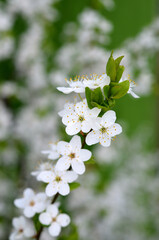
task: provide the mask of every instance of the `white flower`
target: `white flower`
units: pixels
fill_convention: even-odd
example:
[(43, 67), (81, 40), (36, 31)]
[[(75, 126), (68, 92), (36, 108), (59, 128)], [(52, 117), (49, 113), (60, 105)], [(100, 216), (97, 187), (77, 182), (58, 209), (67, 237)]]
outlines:
[(110, 110), (109, 109), (100, 119), (99, 116), (96, 120), (96, 122), (92, 128), (94, 129), (87, 135), (86, 139), (86, 143), (89, 145), (95, 144), (99, 142), (103, 146), (108, 147), (110, 146), (112, 137), (113, 137), (121, 133), (122, 131), (122, 127), (118, 124), (115, 123), (116, 118), (116, 114), (114, 111)]
[(96, 74), (92, 74), (90, 78), (86, 76), (84, 81), (83, 82), (85, 86), (86, 87), (90, 87), (88, 88), (94, 89), (98, 87), (99, 87), (103, 88), (105, 85), (109, 85), (110, 81), (110, 78), (105, 74), (103, 74), (99, 76)]
[(22, 239), (23, 240), (25, 238), (29, 238), (33, 237), (36, 233), (36, 231), (35, 231), (33, 223), (29, 220), (22, 216), (21, 216), (17, 218), (13, 218), (12, 222), (14, 229), (14, 230), (10, 236), (10, 240)]
[(39, 165), (37, 170), (32, 172), (31, 171), (31, 175), (36, 177), (38, 181), (39, 179), (40, 181), (39, 177), (39, 174), (43, 171), (50, 170), (50, 171), (54, 169), (54, 166), (49, 162), (45, 162), (43, 163), (42, 163)]
[(49, 144), (51, 149), (52, 150), (43, 150), (42, 153), (44, 154), (48, 154), (48, 159), (54, 160), (58, 158), (59, 158), (60, 155), (58, 154), (57, 149), (57, 143), (51, 143)]
[(59, 214), (59, 211), (56, 205), (54, 204), (47, 206), (46, 212), (40, 214), (39, 219), (40, 222), (45, 225), (50, 225), (48, 229), (50, 235), (54, 237), (59, 235), (61, 231), (61, 227), (66, 227), (70, 222), (70, 217), (66, 214)]
[(61, 118), (62, 117), (67, 113), (68, 113), (68, 112), (73, 110), (74, 112), (74, 108), (75, 104), (71, 103), (67, 102), (69, 103), (67, 103), (64, 105), (64, 109), (62, 111), (58, 112), (58, 114)]
[(25, 197), (18, 199), (17, 198), (14, 202), (15, 206), (19, 208), (24, 209), (24, 215), (29, 218), (33, 217), (36, 213), (39, 213), (45, 210), (47, 206), (48, 202), (48, 201), (47, 197), (45, 193), (41, 193), (35, 194), (35, 193), (32, 189), (28, 188), (26, 190), (25, 188), (23, 195)]
[(86, 100), (84, 100), (74, 105), (74, 107), (64, 114), (63, 118), (62, 119), (63, 125), (64, 123), (67, 127), (66, 128), (66, 133), (69, 135), (74, 135), (81, 131), (82, 129), (82, 132), (86, 133), (90, 131), (94, 122), (101, 110), (95, 107), (96, 108), (90, 109), (88, 108)]
[(84, 93), (85, 91), (85, 87), (90, 87), (88, 88), (94, 89), (98, 87), (99, 87), (103, 88), (105, 85), (109, 85), (110, 81), (110, 80), (106, 74), (99, 75), (96, 74), (90, 75), (90, 77), (86, 76), (88, 75), (84, 75), (81, 77), (79, 76), (75, 78), (75, 80), (70, 79), (69, 82), (67, 79), (66, 82), (68, 83), (69, 87), (57, 87), (58, 90), (66, 94), (68, 94), (72, 92), (80, 93)]
[(68, 83), (69, 87), (57, 87), (58, 90), (66, 94), (68, 94), (72, 92), (81, 93), (85, 92), (85, 87), (83, 83), (82, 79), (78, 78), (74, 80), (70, 79), (69, 82), (67, 79), (66, 82)]
[(76, 180), (78, 176), (77, 175), (75, 172), (71, 171), (59, 171), (56, 169), (53, 171), (45, 171), (40, 173), (39, 177), (40, 181), (42, 181), (48, 184), (45, 191), (47, 196), (50, 197), (56, 194), (57, 193), (59, 193), (64, 196), (69, 194), (70, 192), (70, 188), (68, 183), (70, 183)]
[(81, 149), (81, 139), (79, 136), (75, 135), (71, 140), (70, 143), (62, 141), (59, 142), (57, 146), (57, 149), (58, 151), (62, 156), (58, 161), (56, 165), (56, 168), (61, 171), (68, 169), (69, 169), (70, 166), (72, 166), (73, 171), (77, 173), (78, 174), (83, 174), (85, 171), (85, 166), (83, 162), (89, 160), (92, 154), (89, 150), (83, 149)]
[[(129, 79), (128, 79), (130, 84), (129, 89), (127, 93), (131, 94), (134, 98), (139, 98), (139, 96), (138, 95), (134, 93), (133, 89), (136, 85), (137, 84), (133, 81)], [(121, 78), (121, 81), (120, 79), (119, 83), (124, 81), (126, 81)]]

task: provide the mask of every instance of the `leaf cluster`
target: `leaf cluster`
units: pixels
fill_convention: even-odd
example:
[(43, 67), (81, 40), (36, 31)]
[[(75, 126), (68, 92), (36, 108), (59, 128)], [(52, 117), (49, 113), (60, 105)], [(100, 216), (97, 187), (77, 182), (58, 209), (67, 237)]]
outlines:
[(110, 79), (110, 83), (109, 85), (105, 85), (102, 90), (100, 87), (99, 87), (93, 90), (92, 90), (88, 87), (86, 87), (85, 92), (86, 97), (89, 109), (96, 107), (102, 110), (101, 111), (100, 115), (102, 116), (105, 112), (114, 107), (116, 99), (120, 99), (121, 97), (125, 96), (129, 89), (130, 85), (130, 84), (129, 80), (127, 80), (119, 82), (121, 78), (125, 68), (120, 63), (124, 56), (121, 56), (116, 59), (114, 59), (112, 53), (111, 53), (106, 66), (106, 71), (107, 77), (108, 75)]

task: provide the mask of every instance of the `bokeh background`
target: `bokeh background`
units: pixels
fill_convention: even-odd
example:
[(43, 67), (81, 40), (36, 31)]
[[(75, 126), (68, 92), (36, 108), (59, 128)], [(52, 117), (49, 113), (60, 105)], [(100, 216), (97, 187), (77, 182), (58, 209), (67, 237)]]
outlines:
[(117, 112), (118, 120), (123, 126), (123, 133), (113, 143), (111, 147), (107, 149), (98, 146), (93, 148), (95, 164), (88, 164), (86, 174), (80, 178), (81, 184), (80, 188), (72, 192), (68, 198), (62, 199), (62, 208), (72, 216), (72, 224), (69, 231), (64, 231), (59, 240), (159, 240), (159, 160), (158, 156), (159, 138), (159, 21), (157, 15), (158, 3), (154, 0), (82, 0), (78, 1), (66, 0), (0, 0), (0, 239), (7, 240), (11, 227), (11, 219), (19, 214), (13, 205), (13, 200), (22, 193), (24, 188), (30, 186), (36, 189), (40, 188), (35, 182), (34, 178), (30, 176), (30, 171), (35, 170), (40, 162), (45, 159), (40, 150), (48, 149), (48, 142), (62, 139), (67, 140), (71, 139), (66, 135), (57, 113), (62, 109), (66, 100), (73, 100), (74, 95), (64, 96), (56, 91), (56, 87), (65, 85), (65, 78), (73, 77), (80, 74), (101, 73), (105, 72), (106, 62), (112, 49), (115, 56), (124, 55), (125, 77), (129, 74), (136, 83), (136, 93), (140, 95), (140, 99), (134, 99), (129, 95), (118, 101), (114, 110)]

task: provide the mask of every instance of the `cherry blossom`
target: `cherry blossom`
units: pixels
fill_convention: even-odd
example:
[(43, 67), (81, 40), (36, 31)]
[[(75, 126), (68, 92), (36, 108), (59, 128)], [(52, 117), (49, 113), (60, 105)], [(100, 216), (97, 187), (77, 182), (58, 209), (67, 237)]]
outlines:
[(55, 237), (59, 235), (61, 231), (61, 227), (66, 227), (70, 222), (70, 218), (67, 214), (59, 213), (59, 211), (57, 205), (53, 204), (47, 207), (46, 212), (40, 214), (39, 219), (40, 222), (45, 225), (51, 225), (48, 228), (48, 230), (51, 236)]
[(62, 121), (65, 126), (66, 124), (66, 133), (69, 135), (74, 135), (81, 131), (85, 133), (89, 132), (90, 131), (95, 120), (99, 114), (101, 110), (97, 108), (89, 109), (85, 98), (83, 101), (79, 102), (76, 104), (74, 106), (70, 111), (66, 112), (62, 118)]
[(45, 191), (47, 196), (50, 197), (58, 193), (64, 196), (69, 194), (70, 192), (70, 188), (68, 183), (72, 183), (73, 182), (77, 179), (78, 175), (75, 172), (71, 171), (59, 171), (56, 169), (53, 171), (44, 171), (40, 173), (39, 177), (40, 181), (42, 181), (48, 184)]
[(81, 144), (81, 139), (79, 136), (75, 135), (71, 140), (69, 143), (64, 141), (60, 141), (57, 146), (57, 149), (58, 151), (62, 156), (58, 161), (56, 165), (56, 168), (61, 171), (69, 169), (70, 165), (72, 167), (73, 171), (77, 173), (78, 174), (83, 174), (85, 171), (85, 166), (83, 162), (88, 160), (90, 159), (92, 154), (89, 150), (83, 149), (81, 149), (82, 145)]
[(103, 74), (99, 76), (97, 74), (93, 74), (91, 75), (89, 76), (91, 77), (86, 76), (83, 82), (85, 86), (85, 87), (89, 87), (90, 89), (94, 89), (98, 87), (99, 87), (103, 88), (105, 85), (109, 85), (110, 81), (110, 78), (105, 74)]
[(112, 137), (114, 137), (122, 132), (122, 128), (119, 124), (115, 123), (116, 118), (116, 114), (114, 111), (110, 110), (109, 110), (101, 117), (103, 118), (98, 117), (93, 127), (92, 126), (93, 130), (87, 135), (86, 139), (86, 143), (89, 145), (92, 145), (98, 143), (99, 141), (101, 145), (105, 147), (109, 147), (110, 146)]
[(68, 82), (67, 78), (66, 81), (69, 86), (70, 87), (57, 87), (58, 90), (66, 94), (68, 94), (72, 92), (79, 93), (83, 93), (85, 92), (85, 88), (88, 87), (92, 89), (99, 87), (103, 88), (105, 85), (109, 85), (110, 81), (109, 77), (105, 74), (100, 75), (96, 74), (91, 74), (90, 76), (84, 75), (82, 77), (78, 76), (73, 80), (71, 78)]
[(30, 238), (34, 236), (36, 232), (33, 224), (31, 221), (22, 216), (21, 216), (17, 218), (13, 218), (12, 222), (14, 229), (12, 233), (11, 234), (9, 239), (12, 240), (28, 238)]
[(32, 189), (28, 188), (26, 189), (25, 189), (23, 194), (23, 198), (17, 199), (14, 202), (15, 206), (19, 208), (24, 209), (24, 215), (29, 218), (33, 217), (36, 213), (40, 213), (40, 212), (44, 211), (47, 206), (48, 202), (47, 200), (48, 200), (46, 195), (45, 193), (41, 193), (35, 194), (35, 193)]

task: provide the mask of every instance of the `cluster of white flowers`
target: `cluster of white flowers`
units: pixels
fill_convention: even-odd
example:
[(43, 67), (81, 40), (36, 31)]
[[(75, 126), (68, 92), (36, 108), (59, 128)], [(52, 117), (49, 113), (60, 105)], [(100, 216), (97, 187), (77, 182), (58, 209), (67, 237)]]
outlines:
[[(37, 180), (46, 183), (45, 192), (41, 192), (36, 194), (33, 190), (29, 188), (24, 191), (23, 197), (14, 201), (15, 206), (23, 210), (24, 217), (20, 217), (24, 220), (19, 224), (17, 218), (13, 219), (13, 225), (15, 229), (11, 235), (10, 239), (18, 239), (22, 235), (26, 237), (35, 237), (42, 233), (44, 226), (47, 227), (49, 234), (54, 237), (58, 236), (61, 231), (61, 227), (67, 226), (70, 222), (70, 218), (67, 214), (59, 213), (58, 206), (55, 202), (58, 196), (58, 195), (65, 196), (70, 193), (70, 184), (76, 181), (79, 175), (82, 175), (85, 171), (85, 166), (84, 162), (89, 160), (92, 155), (91, 150), (85, 149), (85, 145), (92, 145), (98, 143), (105, 147), (109, 147), (111, 144), (111, 140), (122, 132), (122, 128), (119, 124), (115, 123), (116, 119), (116, 113), (112, 110), (108, 110), (101, 114), (101, 109), (97, 107), (90, 109), (87, 103), (88, 99), (83, 96), (86, 88), (94, 90), (97, 88), (102, 90), (106, 86), (111, 86), (110, 78), (105, 74), (100, 75), (94, 74), (90, 77), (86, 76), (79, 77), (74, 80), (67, 81), (69, 87), (58, 87), (59, 90), (67, 94), (73, 92), (78, 93), (81, 101), (74, 103), (67, 103), (62, 111), (59, 112), (59, 116), (62, 117), (62, 122), (66, 127), (66, 134), (73, 136), (69, 142), (63, 141), (59, 141), (54, 143), (50, 143), (50, 150), (43, 150), (42, 153), (48, 155), (49, 162), (42, 163), (37, 171), (33, 171), (31, 175), (35, 176)], [(35, 224), (35, 219), (32, 217), (37, 216), (41, 226), (41, 230), (35, 233), (35, 229), (29, 228), (31, 222)], [(127, 92), (131, 94), (132, 96), (137, 97), (130, 86)], [(24, 229), (23, 223), (26, 222), (27, 228)], [(82, 94), (83, 98), (81, 97), (80, 93)]]

